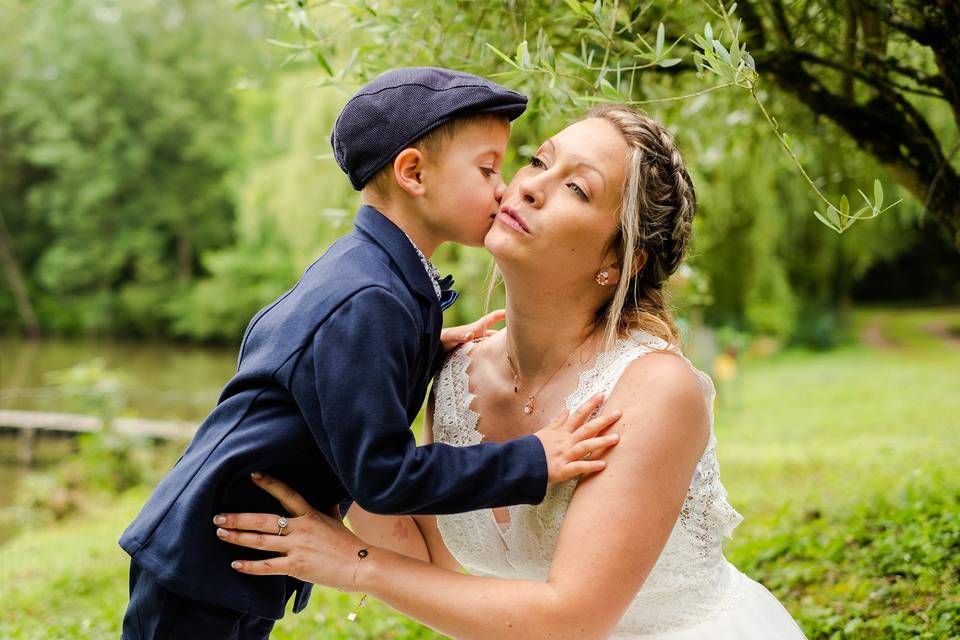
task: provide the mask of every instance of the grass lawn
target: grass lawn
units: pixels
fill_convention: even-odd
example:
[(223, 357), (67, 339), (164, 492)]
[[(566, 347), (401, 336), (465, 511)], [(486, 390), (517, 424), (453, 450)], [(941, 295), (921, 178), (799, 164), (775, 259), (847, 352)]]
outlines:
[[(722, 389), (716, 425), (723, 478), (733, 505), (746, 517), (728, 545), (728, 555), (736, 565), (774, 590), (812, 638), (960, 638), (960, 363), (960, 341), (950, 337), (960, 323), (960, 309), (915, 310), (874, 310), (858, 312), (857, 320), (870, 342), (825, 353), (791, 352), (741, 363), (739, 377)], [(20, 536), (0, 548), (0, 639), (71, 638), (116, 638), (126, 598), (126, 559), (115, 540), (146, 497), (137, 490), (95, 513)], [(346, 623), (345, 616), (357, 598), (317, 589), (307, 611), (279, 622), (274, 638), (434, 638), (439, 636), (375, 603), (364, 606), (359, 623)]]

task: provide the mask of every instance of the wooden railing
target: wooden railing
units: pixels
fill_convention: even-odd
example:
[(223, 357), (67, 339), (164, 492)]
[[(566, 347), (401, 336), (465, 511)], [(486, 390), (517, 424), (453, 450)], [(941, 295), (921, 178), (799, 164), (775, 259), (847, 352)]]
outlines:
[[(103, 429), (103, 421), (97, 417), (79, 414), (8, 410), (0, 410), (0, 428), (20, 430), (20, 444), (18, 448), (18, 457), (21, 462), (29, 464), (33, 458), (33, 444), (38, 433), (78, 434), (95, 432)], [(116, 417), (111, 422), (111, 429), (119, 433), (169, 440), (190, 440), (197, 428), (195, 423), (179, 421), (165, 421), (126, 417)]]

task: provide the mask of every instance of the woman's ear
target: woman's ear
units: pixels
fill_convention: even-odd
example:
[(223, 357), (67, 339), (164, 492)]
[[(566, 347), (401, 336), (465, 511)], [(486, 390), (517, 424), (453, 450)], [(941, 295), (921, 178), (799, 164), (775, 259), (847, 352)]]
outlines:
[[(597, 282), (603, 286), (614, 285), (618, 284), (622, 276), (622, 266), (614, 255), (608, 255), (604, 262), (604, 266), (598, 270), (596, 278)], [(646, 252), (634, 257), (633, 263), (631, 266), (631, 278), (636, 277), (642, 270), (646, 263)]]
[(413, 197), (419, 197), (424, 195), (426, 191), (422, 178), (422, 173), (424, 166), (424, 157), (419, 149), (408, 147), (399, 153), (393, 163), (394, 177), (399, 187)]
[(619, 283), (621, 275), (620, 265), (617, 262), (613, 262), (601, 267), (597, 272), (595, 278), (598, 285), (603, 286), (615, 286)]

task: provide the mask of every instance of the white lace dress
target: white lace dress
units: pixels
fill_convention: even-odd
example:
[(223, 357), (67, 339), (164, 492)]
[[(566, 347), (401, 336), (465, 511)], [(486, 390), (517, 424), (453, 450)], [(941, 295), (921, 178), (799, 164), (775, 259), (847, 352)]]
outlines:
[[(709, 377), (695, 369), (712, 421), (710, 439), (693, 475), (682, 510), (661, 555), (610, 637), (620, 639), (655, 638), (663, 640), (802, 639), (804, 634), (775, 597), (761, 585), (741, 573), (723, 557), (721, 543), (743, 518), (726, 501), (726, 491), (720, 482), (712, 413), (715, 390)], [(507, 579), (546, 580), (562, 522), (578, 480), (551, 485), (542, 504), (509, 507), (509, 524), (497, 523), (492, 509), (438, 516), (438, 525), (445, 544), (456, 559), (472, 574)], [(469, 390), (468, 370), (473, 342), (453, 353), (439, 375), (435, 385), (436, 401), (433, 426), (434, 440), (462, 447), (478, 443), (483, 438), (476, 428), (478, 416), (470, 407), (474, 395)], [(610, 393), (629, 364), (645, 353), (665, 349), (680, 353), (661, 339), (637, 331), (628, 339), (619, 341), (613, 349), (598, 356), (593, 367), (580, 375), (578, 387), (565, 401), (571, 412), (597, 392)]]

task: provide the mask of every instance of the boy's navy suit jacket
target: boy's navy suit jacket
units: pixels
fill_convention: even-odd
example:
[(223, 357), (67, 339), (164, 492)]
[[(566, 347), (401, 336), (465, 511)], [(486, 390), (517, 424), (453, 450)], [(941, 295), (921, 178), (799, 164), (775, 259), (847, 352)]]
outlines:
[(294, 611), (304, 608), (310, 587), (293, 578), (247, 576), (230, 569), (231, 560), (276, 556), (231, 545), (216, 538), (212, 517), (221, 512), (284, 513), (278, 502), (251, 482), (250, 473), (257, 470), (272, 474), (298, 490), (315, 508), (324, 509), (351, 499), (371, 512), (386, 514), (438, 514), (541, 501), (547, 488), (547, 466), (541, 443), (534, 435), (506, 443), (457, 448), (440, 443), (417, 448), (410, 426), (421, 408), (429, 381), (440, 361), (441, 308), (429, 276), (407, 236), (375, 209), (363, 206), (358, 213), (353, 231), (333, 244), (305, 273), (294, 288), (253, 317), (241, 345), (237, 372), (177, 464), (161, 483), (119, 541), (133, 561), (169, 590), (205, 602), (266, 618), (279, 619), (289, 596), (298, 589)]

